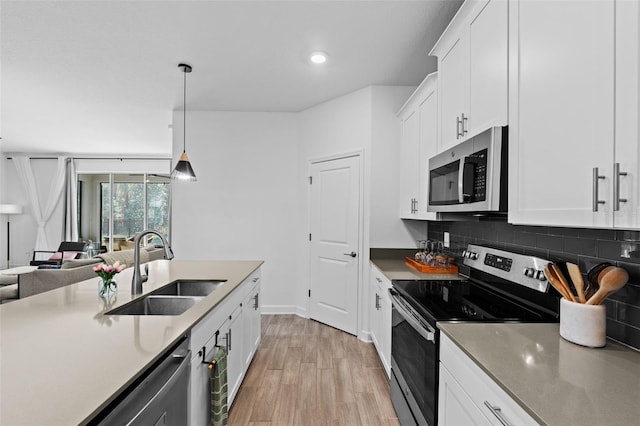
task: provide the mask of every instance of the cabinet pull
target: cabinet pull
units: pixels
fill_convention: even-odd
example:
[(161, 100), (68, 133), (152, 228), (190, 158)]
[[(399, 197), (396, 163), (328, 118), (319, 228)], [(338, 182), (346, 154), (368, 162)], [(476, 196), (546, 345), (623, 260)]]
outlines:
[(620, 172), (620, 163), (615, 163), (614, 166), (613, 193), (614, 191), (614, 211), (620, 211), (620, 203), (624, 203), (628, 202), (626, 198), (620, 198), (620, 176), (627, 176), (627, 172)]
[(254, 310), (258, 310), (259, 304), (259, 293), (256, 293), (254, 297)]
[(459, 139), (462, 135), (461, 129), (462, 121), (459, 117), (456, 117), (456, 139)]
[(598, 188), (599, 184), (599, 180), (604, 180), (606, 176), (599, 175), (598, 167), (593, 167), (593, 203), (592, 208), (593, 212), (597, 212), (600, 204), (605, 204), (605, 201), (599, 200)]
[(380, 305), (379, 303), (380, 297), (376, 292), (375, 299), (375, 306), (376, 310), (380, 310)]
[(378, 277), (375, 278), (378, 283), (382, 283), (382, 279)]
[(232, 331), (230, 328), (229, 331), (227, 333), (227, 341), (226, 339), (227, 347), (227, 353), (229, 353), (232, 349), (231, 339), (232, 337)]
[(502, 413), (501, 408), (497, 406), (494, 406), (487, 401), (485, 401), (484, 404), (491, 412), (500, 422), (502, 425), (507, 426), (512, 426), (510, 422), (506, 419)]
[(462, 113), (461, 116), (461, 125), (462, 129), (461, 136), (463, 136), (468, 132), (466, 124), (468, 117), (465, 117), (464, 113)]

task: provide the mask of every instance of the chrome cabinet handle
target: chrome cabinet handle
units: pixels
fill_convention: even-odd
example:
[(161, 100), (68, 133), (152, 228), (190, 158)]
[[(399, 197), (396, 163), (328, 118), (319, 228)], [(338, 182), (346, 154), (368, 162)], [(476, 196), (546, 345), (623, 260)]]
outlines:
[(227, 347), (228, 347), (227, 351), (228, 353), (232, 350), (231, 341), (232, 335), (232, 331), (230, 328), (227, 334)]
[(256, 293), (254, 297), (254, 310), (258, 310), (259, 306), (259, 293)]
[(462, 121), (459, 117), (456, 117), (456, 139), (459, 139), (462, 135), (461, 129)]
[(625, 198), (620, 198), (620, 176), (627, 176), (627, 172), (620, 172), (620, 163), (615, 163), (614, 166), (613, 193), (614, 191), (614, 211), (620, 211), (620, 203), (626, 203), (628, 200)]
[(507, 426), (512, 426), (512, 424), (506, 419), (502, 413), (501, 408), (497, 406), (494, 406), (487, 401), (485, 401), (484, 404), (491, 412), (500, 422), (502, 425)]
[(468, 132), (465, 125), (468, 119), (468, 117), (465, 117), (464, 113), (462, 113), (461, 116), (461, 124), (462, 130), (461, 135), (463, 136)]
[(600, 204), (605, 204), (605, 201), (599, 200), (598, 185), (599, 187), (599, 180), (604, 180), (606, 176), (599, 175), (598, 167), (593, 167), (593, 194), (592, 211), (597, 212)]
[(380, 305), (379, 303), (380, 297), (376, 292), (375, 299), (375, 306), (376, 310), (380, 310)]
[(353, 258), (355, 258), (357, 255), (358, 254), (354, 251), (353, 251), (349, 253), (342, 253), (346, 256), (349, 256)]

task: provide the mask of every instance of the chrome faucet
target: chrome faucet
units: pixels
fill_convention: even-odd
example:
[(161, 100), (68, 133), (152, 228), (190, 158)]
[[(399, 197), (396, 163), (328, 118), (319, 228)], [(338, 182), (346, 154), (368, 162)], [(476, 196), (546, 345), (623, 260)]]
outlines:
[(174, 256), (174, 255), (170, 246), (165, 236), (157, 231), (149, 229), (136, 234), (134, 241), (134, 270), (132, 282), (132, 287), (131, 294), (136, 295), (142, 293), (142, 284), (148, 280), (148, 265), (145, 265), (145, 274), (142, 274), (140, 270), (140, 242), (145, 235), (153, 234), (159, 237), (162, 241), (165, 253), (165, 259), (171, 260)]

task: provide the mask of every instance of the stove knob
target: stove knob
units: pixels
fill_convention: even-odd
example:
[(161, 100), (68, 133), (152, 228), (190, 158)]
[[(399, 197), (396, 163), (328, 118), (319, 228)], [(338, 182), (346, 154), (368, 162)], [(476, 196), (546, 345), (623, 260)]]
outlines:
[(534, 277), (535, 271), (533, 268), (525, 268), (524, 273), (525, 276), (532, 278)]
[(473, 260), (477, 260), (478, 258), (478, 253), (474, 252), (471, 252), (470, 254), (470, 258)]
[(542, 270), (537, 270), (537, 273), (536, 278), (541, 281), (546, 281), (546, 277), (544, 271)]

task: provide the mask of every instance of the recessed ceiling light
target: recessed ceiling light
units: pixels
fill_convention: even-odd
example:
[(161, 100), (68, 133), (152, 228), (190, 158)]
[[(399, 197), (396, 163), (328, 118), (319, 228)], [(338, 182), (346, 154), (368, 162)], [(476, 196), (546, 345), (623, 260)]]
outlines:
[(315, 64), (322, 64), (326, 62), (328, 57), (328, 56), (325, 52), (319, 51), (314, 51), (316, 52), (312, 52), (310, 57), (310, 61)]

